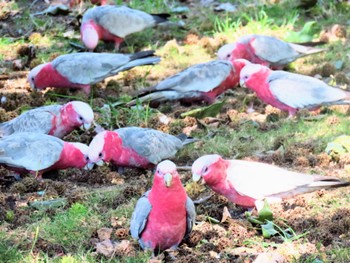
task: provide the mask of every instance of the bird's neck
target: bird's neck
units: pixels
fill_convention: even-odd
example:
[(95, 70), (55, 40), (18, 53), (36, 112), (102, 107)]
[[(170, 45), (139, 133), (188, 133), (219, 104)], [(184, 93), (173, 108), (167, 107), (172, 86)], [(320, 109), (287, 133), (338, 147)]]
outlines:
[(79, 124), (76, 119), (76, 114), (73, 108), (72, 104), (69, 103), (61, 107), (60, 112), (57, 117), (56, 115), (53, 120), (53, 128), (50, 132), (50, 134), (52, 134), (58, 137), (62, 137), (66, 134), (71, 132), (75, 127), (79, 125)]
[[(149, 195), (149, 199), (152, 205), (152, 209), (164, 209), (169, 210), (176, 214), (177, 214), (180, 209), (185, 209), (187, 196), (186, 192), (179, 178), (173, 178), (172, 184), (170, 187), (166, 187), (163, 179), (155, 177), (151, 191)], [(153, 206), (156, 205), (156, 207)]]
[(63, 77), (52, 65), (51, 63), (47, 63), (40, 71), (37, 75), (35, 79), (35, 84), (36, 88), (41, 89), (43, 89), (47, 87), (69, 87), (70, 82), (69, 82), (67, 78)]
[(82, 168), (86, 165), (86, 161), (85, 157), (82, 152), (78, 149), (72, 144), (68, 142), (64, 142), (64, 146), (59, 159), (54, 165), (52, 168), (56, 169), (77, 168)]

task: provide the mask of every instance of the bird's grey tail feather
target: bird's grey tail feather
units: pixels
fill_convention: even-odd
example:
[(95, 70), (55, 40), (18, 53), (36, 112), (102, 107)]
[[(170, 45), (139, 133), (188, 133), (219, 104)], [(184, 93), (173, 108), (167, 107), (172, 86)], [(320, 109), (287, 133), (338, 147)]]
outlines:
[(153, 92), (155, 93), (148, 94), (144, 96), (134, 99), (126, 104), (128, 106), (134, 106), (138, 101), (141, 104), (145, 102), (162, 101), (166, 100), (166, 98), (163, 93), (164, 92)]
[(131, 55), (130, 58), (132, 60), (134, 60), (142, 58), (150, 57), (154, 56), (155, 52), (154, 50), (146, 50), (148, 51), (143, 51), (137, 52)]
[(188, 143), (193, 143), (200, 140), (201, 139), (190, 137), (189, 138), (186, 134), (182, 133), (176, 136), (176, 137), (180, 139), (183, 143), (183, 145), (190, 144)]
[(144, 58), (133, 60), (128, 63), (122, 67), (118, 68), (116, 72), (113, 72), (114, 74), (120, 72), (128, 70), (137, 66), (152, 65), (159, 63), (161, 59), (159, 58), (161, 57), (147, 57), (145, 58)]
[(298, 187), (294, 190), (276, 194), (271, 196), (272, 197), (286, 198), (290, 198), (297, 195), (302, 194), (308, 193), (316, 191), (323, 189), (335, 188), (340, 187), (345, 187), (350, 185), (350, 182), (344, 181), (331, 177), (331, 179), (327, 179), (313, 182), (313, 183), (306, 185)]
[(168, 21), (168, 19), (171, 15), (166, 13), (163, 13), (159, 14), (150, 14), (152, 15), (154, 19), (156, 24), (162, 23)]
[(291, 44), (301, 45), (304, 46), (313, 47), (326, 44), (328, 42), (322, 41), (311, 41), (309, 42), (304, 42), (298, 43), (292, 42)]
[(301, 56), (305, 56), (321, 52), (325, 51), (328, 49), (317, 48), (308, 46), (304, 46), (302, 45), (290, 43), (290, 44), (293, 48), (295, 50), (301, 54)]

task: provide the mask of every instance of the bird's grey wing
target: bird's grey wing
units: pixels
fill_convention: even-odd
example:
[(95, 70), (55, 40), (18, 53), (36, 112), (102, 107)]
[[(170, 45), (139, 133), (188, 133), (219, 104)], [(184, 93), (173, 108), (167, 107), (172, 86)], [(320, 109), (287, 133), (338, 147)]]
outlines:
[(33, 171), (37, 171), (45, 169), (51, 166), (58, 161), (64, 145), (63, 141), (55, 137), (47, 135), (34, 133), (17, 133), (0, 139), (0, 163), (13, 167), (24, 168)]
[(149, 190), (141, 196), (141, 197), (137, 202), (133, 213), (132, 216), (130, 224), (130, 230), (131, 236), (135, 239), (139, 239), (140, 235), (144, 229), (146, 225), (148, 217), (149, 214), (152, 208), (151, 204), (148, 199), (148, 197), (150, 190)]
[(314, 180), (312, 175), (298, 173), (291, 171), (272, 165), (263, 163), (240, 160), (231, 160), (230, 165), (227, 169), (227, 180), (231, 185), (240, 195), (247, 196), (257, 199), (262, 199), (265, 197), (280, 193), (287, 192), (292, 190), (299, 186), (310, 184)]
[(73, 83), (86, 84), (93, 84), (101, 81), (107, 77), (112, 75), (117, 74), (117, 69), (123, 66), (130, 61), (130, 55), (122, 54), (98, 53), (94, 53), (86, 52), (84, 53), (79, 53), (63, 55), (55, 59), (52, 64), (57, 71), (68, 79)]
[(192, 230), (195, 223), (196, 215), (195, 205), (194, 204), (192, 200), (187, 196), (186, 205), (186, 214), (187, 212), (186, 219), (186, 230), (185, 237), (189, 236), (189, 235)]
[(254, 50), (256, 55), (261, 59), (268, 61), (271, 63), (282, 64), (287, 64), (295, 60), (300, 54), (294, 50), (288, 43), (280, 40), (273, 37), (265, 36), (256, 36), (250, 43)]
[(340, 89), (333, 87), (329, 86), (325, 83), (320, 80), (307, 76), (281, 71), (273, 71), (268, 79), (270, 85), (270, 89), (275, 98), (281, 102), (291, 107), (296, 108), (311, 108), (315, 106), (335, 102), (346, 98), (346, 92)]
[(154, 26), (156, 24), (154, 19), (151, 15), (139, 10), (132, 9), (124, 6), (115, 6), (114, 8), (110, 8), (109, 10), (105, 12), (101, 15), (97, 16), (97, 22), (104, 28), (114, 35), (123, 38), (130, 34), (141, 31), (146, 28)]
[(39, 133), (48, 134), (52, 127), (52, 122), (55, 116), (59, 116), (59, 109), (62, 107), (59, 105), (53, 105), (54, 107), (49, 106), (47, 107), (41, 107), (36, 109), (30, 110), (22, 114), (17, 118), (13, 120), (12, 125), (14, 132), (34, 132)]
[(208, 92), (219, 86), (230, 74), (233, 69), (231, 62), (220, 60), (215, 60), (205, 63), (203, 63), (191, 66), (188, 68), (162, 81), (157, 85), (155, 86), (155, 90), (169, 90), (178, 91), (179, 93), (194, 92)]
[(182, 141), (175, 136), (164, 133), (156, 130), (144, 128), (132, 127), (117, 129), (116, 131), (122, 138), (124, 147), (127, 147), (132, 149), (155, 165), (164, 159), (173, 157), (179, 149), (181, 149), (183, 145)]

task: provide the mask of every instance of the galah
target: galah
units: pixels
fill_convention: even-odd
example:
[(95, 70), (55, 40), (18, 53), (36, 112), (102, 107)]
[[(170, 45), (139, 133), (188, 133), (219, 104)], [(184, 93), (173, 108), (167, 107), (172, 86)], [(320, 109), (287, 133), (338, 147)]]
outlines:
[(62, 105), (52, 105), (44, 106), (29, 110), (23, 113), (17, 117), (7, 122), (0, 123), (0, 137), (8, 136), (14, 133), (23, 132), (32, 132), (52, 135), (61, 138), (63, 137), (78, 127), (88, 130), (93, 122), (94, 115), (92, 109), (87, 103), (79, 101), (73, 101)]
[(91, 8), (84, 13), (80, 30), (81, 35), (81, 39), (85, 46), (91, 51), (95, 49), (99, 40), (112, 41), (115, 43), (115, 47), (118, 51), (120, 45), (124, 40), (125, 37), (131, 34), (142, 31), (147, 28), (154, 27), (160, 23), (166, 22), (169, 15), (167, 14), (152, 15), (145, 12), (123, 6), (105, 5), (103, 6)]
[(70, 168), (84, 168), (88, 162), (88, 146), (81, 143), (66, 142), (56, 137), (50, 135), (28, 132), (24, 132), (20, 133), (15, 133), (9, 136), (4, 137), (0, 139), (0, 165), (8, 169), (21, 174), (28, 173), (35, 174), (37, 178), (41, 178), (42, 173), (51, 170), (58, 170)]
[(240, 206), (247, 208), (251, 208), (260, 204), (265, 199), (270, 203), (279, 202), (286, 198), (290, 198), (297, 195), (327, 188), (346, 186), (350, 184), (335, 177), (305, 174), (291, 171), (272, 165), (257, 162), (253, 162), (241, 160), (225, 160), (219, 155), (213, 154), (211, 155), (205, 155), (199, 158), (193, 163), (192, 168), (193, 180), (198, 181), (202, 178), (207, 185), (215, 192), (226, 197), (230, 201)]
[(298, 109), (306, 108), (312, 110), (324, 105), (335, 105), (350, 104), (350, 92), (342, 89), (330, 86), (320, 80), (313, 77), (303, 75), (284, 71), (274, 71), (265, 66), (257, 64), (248, 64), (241, 70), (240, 77), (240, 85), (248, 88), (254, 91), (259, 98), (266, 103), (271, 105), (284, 111), (288, 111), (290, 117), (295, 115)]
[(323, 49), (286, 42), (271, 36), (257, 35), (246, 35), (241, 37), (234, 43), (224, 45), (218, 50), (217, 54), (219, 59), (231, 60), (240, 59), (246, 59), (250, 62), (267, 66), (273, 69), (283, 69), (288, 64), (301, 57), (325, 51), (325, 49)]
[(176, 249), (182, 239), (190, 233), (195, 222), (196, 213), (193, 201), (188, 197), (182, 184), (174, 163), (168, 160), (165, 160), (158, 164), (154, 177), (152, 189), (148, 191), (139, 199), (133, 212), (130, 224), (130, 231), (133, 238), (138, 240), (142, 249), (147, 249), (151, 250), (155, 253), (168, 249)]
[(245, 66), (244, 60), (237, 60), (232, 62), (221, 60), (216, 60), (208, 62), (194, 65), (172, 76), (165, 79), (155, 86), (141, 90), (138, 94), (139, 97), (128, 103), (129, 106), (136, 104), (138, 102), (161, 102), (169, 100), (179, 100), (187, 102), (198, 101), (204, 101), (210, 104), (214, 102), (217, 96), (218, 96), (227, 90), (236, 86), (239, 81), (239, 75), (241, 68)]
[(152, 168), (162, 160), (175, 156), (176, 152), (181, 149), (184, 145), (196, 141), (196, 139), (187, 137), (186, 135), (182, 134), (175, 136), (156, 130), (149, 128), (129, 127), (125, 127), (110, 131), (103, 131), (99, 133), (94, 137), (89, 146), (89, 165), (91, 169), (94, 164), (101, 165), (105, 162), (111, 162), (120, 167), (127, 167)]
[(98, 53), (85, 52), (61, 55), (50, 62), (38, 65), (29, 72), (28, 79), (30, 86), (34, 89), (44, 89), (48, 87), (65, 88), (82, 88), (88, 95), (90, 92), (90, 85), (100, 82), (106, 78), (117, 74), (120, 72), (125, 71), (137, 66), (157, 64), (161, 59), (158, 57), (154, 56), (154, 51), (143, 51), (132, 54)]

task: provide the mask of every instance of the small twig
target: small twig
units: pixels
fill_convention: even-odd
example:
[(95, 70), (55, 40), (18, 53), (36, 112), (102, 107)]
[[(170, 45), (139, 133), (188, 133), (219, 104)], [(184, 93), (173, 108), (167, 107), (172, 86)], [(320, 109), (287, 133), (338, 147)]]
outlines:
[(194, 204), (196, 205), (201, 204), (205, 202), (210, 199), (213, 195), (213, 194), (208, 195), (210, 196), (206, 196), (193, 201)]

